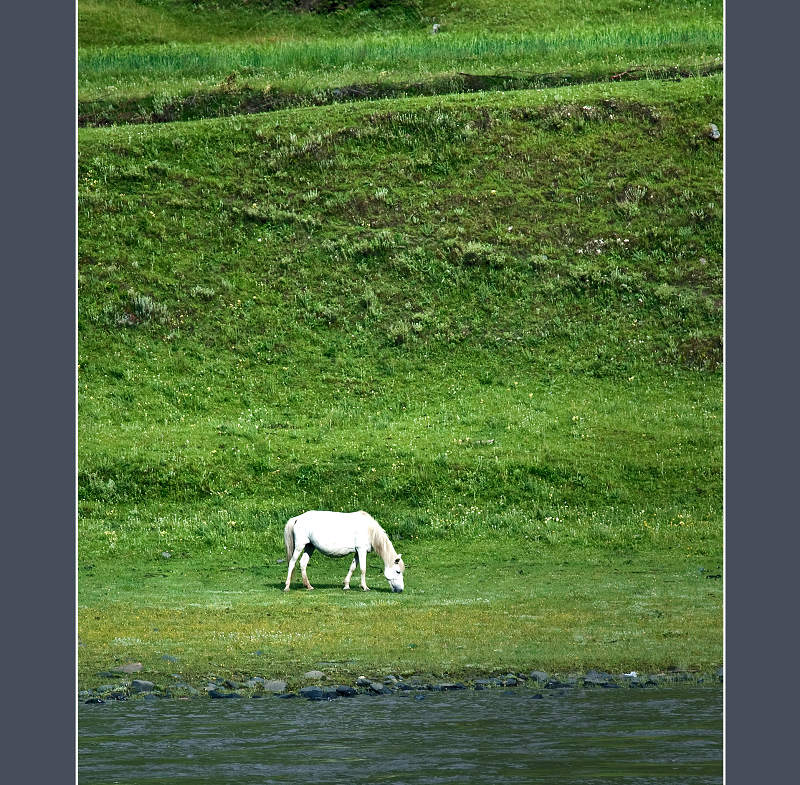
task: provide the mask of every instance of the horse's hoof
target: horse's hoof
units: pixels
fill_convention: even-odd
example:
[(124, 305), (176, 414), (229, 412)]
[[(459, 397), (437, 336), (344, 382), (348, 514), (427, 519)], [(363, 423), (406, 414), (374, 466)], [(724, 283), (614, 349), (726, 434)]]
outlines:
[(363, 591), (370, 591), (370, 588), (365, 586), (366, 587), (362, 587)]
[(350, 587), (348, 586), (344, 586), (343, 589), (345, 591), (349, 591), (350, 589)]
[(306, 587), (309, 591), (314, 589), (314, 587), (309, 585), (309, 586)]
[(290, 590), (289, 587), (285, 587), (283, 590), (284, 592), (288, 592)]

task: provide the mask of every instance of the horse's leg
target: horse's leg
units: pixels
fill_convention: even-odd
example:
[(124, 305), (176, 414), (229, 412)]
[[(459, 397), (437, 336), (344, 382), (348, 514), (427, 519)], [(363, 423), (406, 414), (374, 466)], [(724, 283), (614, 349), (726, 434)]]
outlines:
[(369, 589), (366, 583), (366, 548), (358, 548), (357, 551), (358, 559), (361, 572), (361, 580), (360, 584), (363, 591), (368, 591)]
[(294, 552), (289, 562), (287, 576), (284, 591), (289, 591), (292, 574), (296, 563), (300, 555), (303, 551), (303, 547), (297, 548), (296, 546)]
[(352, 562), (352, 563), (345, 579), (344, 590), (350, 590), (350, 580), (354, 571), (355, 571), (357, 562), (355, 555)]
[(301, 574), (303, 583), (307, 590), (313, 590), (314, 587), (310, 585), (306, 570), (307, 565), (314, 548), (313, 546), (308, 545), (302, 555), (300, 559)]
[(294, 552), (291, 559), (289, 559), (289, 570), (286, 574), (286, 586), (282, 587), (284, 591), (289, 591), (289, 585), (292, 581), (292, 572), (294, 572), (294, 566), (299, 558), (301, 553), (305, 550), (306, 543), (295, 542), (294, 547)]

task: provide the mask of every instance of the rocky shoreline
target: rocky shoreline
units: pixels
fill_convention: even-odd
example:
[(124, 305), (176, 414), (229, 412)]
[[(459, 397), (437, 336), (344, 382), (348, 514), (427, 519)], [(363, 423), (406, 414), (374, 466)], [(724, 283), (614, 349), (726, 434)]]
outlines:
[(615, 674), (594, 670), (579, 674), (561, 675), (538, 671), (510, 673), (460, 681), (441, 681), (418, 678), (405, 679), (391, 674), (375, 678), (359, 677), (353, 685), (327, 683), (326, 674), (320, 671), (307, 671), (296, 680), (304, 685), (291, 691), (286, 681), (255, 676), (244, 681), (228, 679), (213, 679), (200, 688), (181, 681), (179, 674), (174, 674), (175, 681), (167, 685), (158, 685), (145, 679), (123, 679), (79, 692), (78, 699), (81, 703), (99, 705), (111, 702), (131, 700), (190, 699), (299, 698), (311, 701), (324, 701), (350, 697), (400, 694), (423, 698), (426, 693), (459, 690), (516, 689), (536, 690), (534, 697), (543, 697), (542, 691), (580, 689), (659, 688), (682, 684), (719, 686), (723, 680), (723, 667), (703, 673), (689, 671), (671, 670), (664, 673), (648, 674), (634, 671), (624, 674)]

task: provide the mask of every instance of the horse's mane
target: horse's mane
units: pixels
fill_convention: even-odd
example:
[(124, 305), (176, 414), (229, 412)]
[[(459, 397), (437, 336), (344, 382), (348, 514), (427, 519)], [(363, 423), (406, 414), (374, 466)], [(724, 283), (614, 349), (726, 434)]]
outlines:
[(370, 537), (373, 550), (381, 557), (384, 563), (388, 563), (396, 558), (397, 554), (385, 530), (373, 519), (368, 523)]

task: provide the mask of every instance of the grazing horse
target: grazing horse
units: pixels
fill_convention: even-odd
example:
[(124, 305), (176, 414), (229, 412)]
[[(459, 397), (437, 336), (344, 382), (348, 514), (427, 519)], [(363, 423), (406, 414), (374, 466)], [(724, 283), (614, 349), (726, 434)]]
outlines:
[(405, 589), (403, 575), (405, 568), (401, 554), (397, 553), (384, 529), (367, 513), (363, 511), (348, 513), (312, 510), (290, 519), (285, 526), (284, 534), (287, 556), (289, 560), (285, 591), (289, 591), (292, 574), (299, 557), (303, 583), (308, 590), (313, 589), (308, 580), (306, 569), (311, 554), (317, 549), (328, 556), (340, 557), (356, 552), (344, 583), (344, 590), (350, 590), (350, 579), (356, 567), (356, 555), (361, 569), (361, 589), (369, 590), (366, 584), (366, 553), (374, 550), (384, 561), (384, 575), (394, 592), (401, 592)]

